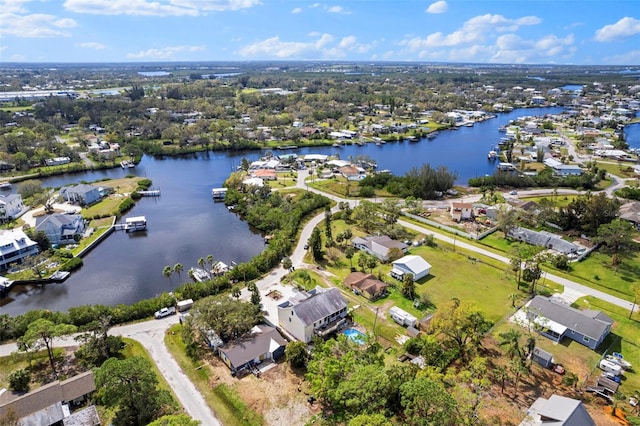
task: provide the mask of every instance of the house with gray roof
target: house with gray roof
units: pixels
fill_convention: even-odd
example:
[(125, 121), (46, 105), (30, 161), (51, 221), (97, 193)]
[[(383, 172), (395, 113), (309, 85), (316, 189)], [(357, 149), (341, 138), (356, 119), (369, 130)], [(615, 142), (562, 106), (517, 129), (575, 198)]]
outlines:
[(73, 214), (53, 214), (36, 217), (35, 228), (36, 232), (44, 231), (51, 244), (56, 244), (60, 245), (74, 243), (78, 241), (82, 236), (85, 230), (85, 221), (81, 215)]
[(431, 265), (426, 260), (420, 256), (414, 255), (408, 255), (392, 262), (393, 267), (390, 273), (391, 276), (399, 280), (403, 280), (404, 275), (408, 273), (413, 276), (414, 281), (417, 281), (430, 274)]
[(520, 423), (520, 426), (595, 426), (596, 424), (587, 411), (581, 401), (566, 397), (554, 394), (549, 398), (538, 398), (527, 411), (527, 415), (524, 420)]
[(265, 325), (258, 325), (253, 328), (250, 333), (232, 342), (230, 342), (218, 348), (218, 354), (221, 359), (229, 368), (234, 376), (244, 371), (250, 371), (252, 366), (270, 360), (276, 361), (282, 358), (284, 355), (287, 342), (278, 331), (276, 328)]
[(95, 186), (86, 184), (78, 184), (76, 185), (66, 186), (60, 189), (60, 194), (66, 202), (82, 205), (90, 205), (100, 200), (102, 195), (99, 188)]
[(20, 194), (10, 194), (5, 196), (0, 195), (0, 222), (4, 222), (9, 221), (15, 219), (19, 217), (25, 208), (23, 204), (22, 198)]
[(581, 249), (578, 245), (562, 239), (562, 238), (554, 234), (544, 231), (540, 232), (521, 227), (515, 227), (509, 232), (508, 236), (512, 239), (548, 249), (567, 255), (576, 253)]
[(600, 311), (594, 310), (578, 310), (565, 304), (543, 296), (538, 295), (529, 302), (526, 312), (527, 319), (536, 325), (539, 333), (552, 340), (559, 342), (565, 337), (569, 338), (594, 350), (602, 343), (609, 333), (614, 321), (607, 315)]
[(640, 231), (640, 202), (634, 201), (633, 202), (629, 202), (622, 205), (619, 210), (619, 218), (626, 220), (634, 225)]
[(99, 425), (100, 421), (95, 406), (90, 410), (84, 409), (77, 412), (70, 412), (70, 408), (81, 403), (96, 389), (93, 371), (87, 371), (63, 381), (56, 381), (40, 387), (25, 394), (18, 394), (7, 392), (0, 395), (0, 418), (12, 411), (20, 420), (20, 426), (78, 425), (76, 417), (83, 417), (86, 421), (80, 424), (91, 426)]
[(338, 288), (323, 289), (318, 287), (308, 292), (301, 293), (278, 306), (278, 324), (291, 336), (303, 342), (309, 343), (315, 335), (324, 337), (336, 331), (344, 324), (347, 313), (347, 303)]
[(376, 236), (356, 237), (351, 240), (354, 248), (364, 251), (374, 256), (383, 262), (389, 261), (389, 253), (392, 248), (398, 248), (405, 254), (407, 250), (407, 244), (392, 239), (385, 235), (380, 236)]

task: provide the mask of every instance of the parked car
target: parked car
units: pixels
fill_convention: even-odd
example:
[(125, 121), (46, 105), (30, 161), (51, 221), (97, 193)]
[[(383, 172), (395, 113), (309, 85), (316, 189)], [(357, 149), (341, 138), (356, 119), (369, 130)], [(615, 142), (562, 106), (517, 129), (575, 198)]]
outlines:
[(172, 306), (173, 307), (166, 307), (156, 311), (154, 315), (156, 319), (160, 319), (168, 316), (173, 315), (176, 313), (176, 309)]

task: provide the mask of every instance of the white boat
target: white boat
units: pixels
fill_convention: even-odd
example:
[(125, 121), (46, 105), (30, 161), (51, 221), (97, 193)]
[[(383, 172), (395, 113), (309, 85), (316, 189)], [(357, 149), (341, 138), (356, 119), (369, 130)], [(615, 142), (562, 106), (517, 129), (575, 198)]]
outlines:
[(11, 188), (12, 184), (8, 182), (4, 182), (0, 183), (0, 189), (4, 190), (9, 189)]
[(497, 159), (497, 152), (494, 150), (490, 150), (487, 156), (489, 160), (493, 160)]
[(128, 168), (134, 168), (135, 166), (135, 165), (132, 161), (126, 160), (125, 160), (120, 163), (120, 164), (123, 169)]
[(626, 360), (624, 358), (621, 353), (614, 352), (613, 355), (608, 355), (605, 357), (607, 360), (616, 364), (627, 370), (633, 369), (632, 368), (632, 364)]
[(133, 217), (125, 219), (125, 224), (124, 228), (126, 232), (130, 232), (141, 231), (146, 230), (147, 226), (146, 216), (139, 216), (137, 217)]

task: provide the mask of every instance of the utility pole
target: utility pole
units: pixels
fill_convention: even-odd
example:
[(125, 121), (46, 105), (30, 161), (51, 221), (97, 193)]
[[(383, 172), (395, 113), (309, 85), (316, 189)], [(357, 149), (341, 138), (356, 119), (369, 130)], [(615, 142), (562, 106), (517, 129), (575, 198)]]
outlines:
[(375, 339), (376, 331), (375, 333), (376, 328), (376, 324), (377, 320), (379, 307), (376, 307), (376, 308), (373, 326), (373, 335)]

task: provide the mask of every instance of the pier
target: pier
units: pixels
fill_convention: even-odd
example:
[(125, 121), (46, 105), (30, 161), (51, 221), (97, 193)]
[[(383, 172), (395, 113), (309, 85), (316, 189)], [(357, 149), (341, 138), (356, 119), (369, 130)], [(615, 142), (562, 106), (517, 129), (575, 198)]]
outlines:
[(213, 188), (212, 191), (212, 196), (215, 201), (223, 201), (225, 198), (227, 190), (227, 188)]
[(155, 190), (151, 190), (137, 191), (137, 193), (144, 197), (156, 197), (161, 195), (159, 188)]

